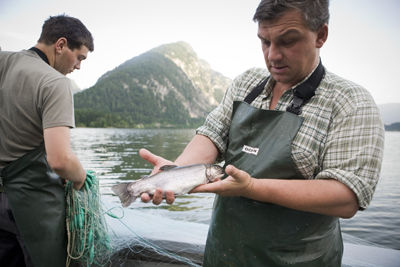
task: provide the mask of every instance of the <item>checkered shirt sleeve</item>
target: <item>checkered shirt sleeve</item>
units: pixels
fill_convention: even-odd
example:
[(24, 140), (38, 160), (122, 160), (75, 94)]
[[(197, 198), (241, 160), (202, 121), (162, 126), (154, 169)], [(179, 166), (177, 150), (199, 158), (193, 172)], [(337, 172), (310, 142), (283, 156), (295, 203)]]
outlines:
[[(356, 195), (361, 209), (367, 208), (371, 200), (379, 178), (383, 155), (384, 131), (378, 108), (367, 90), (326, 70), (325, 76), (316, 91), (314, 96), (303, 108), (300, 116), (304, 117), (304, 121), (292, 143), (292, 157), (300, 173), (307, 179), (335, 179), (348, 186)], [(204, 125), (197, 129), (197, 133), (209, 137), (217, 147), (220, 153), (220, 160), (223, 160), (227, 145), (228, 132), (231, 120), (233, 102), (243, 100), (257, 84), (268, 76), (266, 70), (253, 68), (247, 71), (235, 79), (227, 90), (220, 104), (207, 117)], [(251, 103), (254, 107), (268, 109), (272, 96), (271, 90), (274, 82), (271, 78), (266, 85), (266, 90)], [(282, 95), (275, 109), (284, 112), (293, 98), (293, 89), (289, 89)]]

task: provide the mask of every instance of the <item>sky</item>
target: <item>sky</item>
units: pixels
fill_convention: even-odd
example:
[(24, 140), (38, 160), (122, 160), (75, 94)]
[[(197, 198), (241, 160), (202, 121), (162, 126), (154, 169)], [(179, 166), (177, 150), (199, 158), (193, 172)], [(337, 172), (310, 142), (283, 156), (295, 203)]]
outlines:
[[(113, 69), (128, 60), (160, 45), (184, 40), (192, 46), (198, 57), (208, 62), (213, 69), (232, 79), (251, 67), (265, 67), (260, 42), (257, 36), (257, 24), (251, 19), (260, 0), (106, 0), (71, 0), (62, 2), (51, 0), (0, 0), (0, 46), (3, 51), (17, 51), (34, 46), (38, 40), (44, 20), (53, 15), (64, 14), (79, 18), (91, 32), (94, 38), (95, 46), (94, 52), (89, 54), (88, 59), (82, 62), (81, 68), (68, 75), (82, 90), (94, 85), (104, 73)], [(400, 18), (400, 0), (331, 0), (330, 7), (329, 37), (321, 51), (321, 58), (324, 65), (328, 70), (363, 86), (371, 93), (377, 104), (400, 103), (400, 87), (396, 79), (400, 77)]]

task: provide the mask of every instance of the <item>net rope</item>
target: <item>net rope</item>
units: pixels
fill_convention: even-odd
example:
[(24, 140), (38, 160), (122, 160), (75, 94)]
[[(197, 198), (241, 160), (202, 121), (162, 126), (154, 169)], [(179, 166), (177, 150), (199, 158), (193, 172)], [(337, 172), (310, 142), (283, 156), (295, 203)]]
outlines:
[(72, 259), (76, 260), (82, 265), (89, 266), (94, 263), (100, 265), (105, 262), (109, 255), (111, 248), (110, 240), (108, 232), (108, 228), (104, 216), (104, 212), (101, 204), (99, 190), (99, 183), (92, 171), (87, 171), (84, 186), (79, 190), (74, 190), (72, 182), (68, 181), (66, 185), (66, 216), (67, 236), (68, 240), (67, 247), (67, 261), (66, 266), (68, 267)]
[[(111, 264), (116, 254), (123, 246), (130, 251), (140, 254), (141, 250), (137, 251), (137, 246), (150, 250), (159, 255), (165, 256), (169, 259), (195, 267), (201, 267), (189, 259), (178, 255), (165, 249), (142, 237), (138, 234), (127, 224), (123, 220), (123, 216), (117, 216), (111, 211), (115, 208), (104, 210), (100, 197), (100, 193), (99, 182), (93, 171), (87, 171), (84, 186), (79, 190), (74, 190), (72, 182), (68, 181), (65, 188), (66, 202), (66, 222), (68, 243), (67, 244), (67, 256), (66, 267), (70, 266), (71, 262), (77, 262), (81, 266), (107, 266)], [(110, 231), (105, 219), (105, 214), (117, 220), (134, 235), (134, 245), (120, 244), (116, 244), (120, 238), (115, 236), (115, 243), (113, 247), (110, 235)]]

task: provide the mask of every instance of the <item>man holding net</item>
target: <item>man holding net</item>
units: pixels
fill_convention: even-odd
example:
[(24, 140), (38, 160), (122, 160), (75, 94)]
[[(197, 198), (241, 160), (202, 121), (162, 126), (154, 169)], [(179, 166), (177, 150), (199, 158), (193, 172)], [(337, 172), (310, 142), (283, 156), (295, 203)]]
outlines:
[(92, 35), (79, 19), (63, 15), (51, 17), (44, 22), (41, 35), (36, 45), (30, 49), (17, 52), (0, 51), (0, 164), (1, 178), (0, 209), (0, 266), (46, 266), (50, 267), (65, 266), (67, 249), (65, 219), (65, 203), (64, 178), (73, 181), (75, 190), (81, 188), (85, 181), (86, 173), (70, 146), (70, 128), (75, 126), (73, 104), (73, 84), (65, 75), (79, 68), (81, 63), (94, 48)]

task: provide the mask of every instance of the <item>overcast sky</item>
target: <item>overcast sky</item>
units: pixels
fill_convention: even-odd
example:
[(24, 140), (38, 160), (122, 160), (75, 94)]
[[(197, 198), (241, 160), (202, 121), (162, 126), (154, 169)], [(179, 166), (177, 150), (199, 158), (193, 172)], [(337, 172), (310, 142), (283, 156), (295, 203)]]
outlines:
[[(231, 78), (254, 66), (264, 67), (260, 43), (256, 35), (257, 25), (251, 19), (260, 0), (90, 0), (71, 0), (62, 2), (51, 0), (0, 0), (0, 46), (2, 50), (15, 51), (29, 48), (34, 45), (39, 37), (44, 20), (51, 15), (65, 14), (79, 18), (90, 30), (95, 40), (95, 49), (81, 65), (81, 69), (69, 75), (82, 89), (92, 86), (102, 74), (113, 69), (127, 60), (159, 45), (179, 41), (185, 41), (191, 45), (199, 57), (207, 61), (213, 69)], [(328, 41), (320, 52), (323, 63), (327, 69), (364, 86), (369, 90), (378, 104), (400, 102), (400, 91), (398, 79), (400, 76), (400, 0), (331, 0), (330, 9), (331, 15)]]

